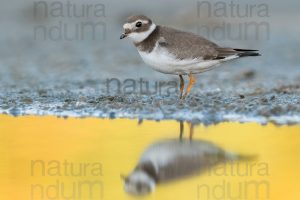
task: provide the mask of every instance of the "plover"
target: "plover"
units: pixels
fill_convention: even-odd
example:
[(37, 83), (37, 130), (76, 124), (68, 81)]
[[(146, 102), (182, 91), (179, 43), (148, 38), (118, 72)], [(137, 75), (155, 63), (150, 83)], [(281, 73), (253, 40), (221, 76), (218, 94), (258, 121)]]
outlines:
[[(121, 35), (120, 40), (127, 37), (132, 40), (144, 62), (152, 67), (153, 69), (162, 73), (178, 75), (180, 79), (180, 98), (183, 99), (188, 95), (192, 87), (196, 81), (194, 74), (202, 73), (213, 69), (217, 66), (224, 62), (242, 57), (251, 56), (260, 56), (257, 50), (230, 48), (224, 48), (202, 37), (195, 34), (186, 32), (163, 26), (156, 25), (150, 18), (142, 15), (136, 15), (128, 18), (123, 26), (125, 32)], [(189, 79), (189, 83), (184, 94), (183, 95), (184, 87), (184, 82), (183, 75), (188, 75)]]

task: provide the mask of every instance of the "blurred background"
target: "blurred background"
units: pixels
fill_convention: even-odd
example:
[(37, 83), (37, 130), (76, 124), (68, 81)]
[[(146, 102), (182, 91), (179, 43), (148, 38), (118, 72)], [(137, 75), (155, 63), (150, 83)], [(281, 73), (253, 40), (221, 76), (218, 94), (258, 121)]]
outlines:
[[(146, 77), (152, 80), (161, 79), (177, 79), (177, 77), (157, 73), (143, 63), (132, 43), (124, 40), (120, 41), (119, 37), (122, 31), (122, 24), (129, 15), (142, 14), (149, 16), (157, 24), (165, 25), (200, 34), (216, 42), (220, 45), (241, 48), (259, 49), (263, 56), (258, 58), (247, 58), (232, 62), (221, 68), (207, 73), (202, 79), (209, 79), (202, 84), (213, 80), (227, 80), (241, 72), (252, 70), (256, 75), (252, 82), (264, 85), (299, 83), (300, 79), (299, 54), (300, 37), (299, 39), (300, 27), (298, 23), (300, 2), (296, 0), (252, 1), (210, 1), (199, 6), (202, 1), (188, 0), (162, 0), (158, 1), (136, 0), (111, 1), (90, 0), (86, 1), (72, 0), (47, 0), (37, 1), (27, 0), (19, 1), (15, 0), (7, 1), (2, 1), (0, 12), (0, 82), (2, 86), (30, 87), (40, 85), (54, 86), (58, 84), (63, 85), (67, 83), (99, 81), (109, 78), (135, 78)], [(94, 32), (89, 24), (84, 27), (83, 23), (98, 24)], [(246, 23), (251, 23), (255, 25), (245, 31)], [(222, 8), (225, 4), (225, 18)], [(244, 17), (237, 17), (238, 13)]]
[[(0, 113), (8, 113), (14, 116), (22, 114), (88, 117), (157, 119), (198, 120), (206, 125), (219, 122), (230, 121), (287, 124), (300, 124), (300, 71), (299, 58), (300, 37), (299, 14), (300, 1), (296, 0), (254, 0), (234, 1), (159, 0), (155, 1), (143, 0), (35, 0), (1, 0), (0, 17)], [(130, 173), (144, 149), (149, 145), (163, 138), (177, 138), (179, 133), (179, 124), (175, 121), (165, 121), (158, 123), (152, 121), (92, 119), (81, 120), (75, 119), (64, 120), (53, 117), (15, 117), (0, 115), (0, 151), (3, 155), (0, 160), (0, 186), (2, 199), (21, 199), (30, 195), (30, 185), (38, 183), (46, 185), (54, 183), (59, 177), (30, 176), (30, 160), (41, 159), (45, 161), (67, 159), (74, 162), (92, 162), (100, 160), (104, 167), (104, 175), (102, 179), (105, 185), (105, 199), (133, 199), (123, 191), (123, 183), (120, 177), (121, 173)], [(105, 80), (113, 78), (137, 80), (141, 78), (151, 81), (178, 81), (178, 76), (160, 74), (144, 64), (130, 40), (119, 40), (123, 24), (127, 17), (136, 14), (148, 15), (156, 24), (165, 25), (202, 35), (224, 47), (259, 49), (263, 56), (240, 59), (226, 64), (219, 68), (200, 75), (197, 83), (190, 98), (184, 103), (178, 102), (178, 93), (173, 93), (170, 98), (151, 95), (140, 96), (119, 94), (112, 96), (105, 94)], [(274, 125), (224, 123), (217, 126), (199, 126), (195, 128), (195, 139), (203, 139), (214, 143), (228, 151), (260, 156), (258, 162), (266, 162), (270, 167), (270, 175), (265, 177), (258, 174), (243, 177), (231, 176), (211, 176), (207, 174), (158, 188), (155, 194), (145, 199), (157, 199), (180, 198), (199, 199), (196, 188), (203, 183), (213, 187), (227, 180), (235, 186), (246, 181), (258, 181), (266, 179), (271, 185), (270, 194), (272, 199), (299, 199), (299, 126), (283, 126), (279, 128)], [(70, 184), (74, 177), (62, 177), (62, 181)], [(247, 199), (257, 199), (252, 192)], [(83, 177), (93, 181), (95, 177)], [(238, 190), (234, 189), (233, 194), (238, 194)], [(243, 163), (242, 168), (248, 167)]]

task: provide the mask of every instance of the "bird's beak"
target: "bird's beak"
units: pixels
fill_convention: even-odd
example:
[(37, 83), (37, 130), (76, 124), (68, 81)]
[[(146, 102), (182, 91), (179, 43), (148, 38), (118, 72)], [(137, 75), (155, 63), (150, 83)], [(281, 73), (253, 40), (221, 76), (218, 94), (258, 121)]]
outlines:
[(127, 35), (128, 34), (124, 33), (120, 36), (120, 39), (123, 39), (127, 37)]

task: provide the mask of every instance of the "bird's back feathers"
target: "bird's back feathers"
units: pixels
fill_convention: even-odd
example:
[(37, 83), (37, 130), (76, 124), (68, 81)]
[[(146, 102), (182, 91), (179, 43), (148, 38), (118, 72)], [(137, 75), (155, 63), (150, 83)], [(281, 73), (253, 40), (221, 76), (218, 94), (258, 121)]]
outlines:
[(146, 51), (149, 53), (154, 49), (157, 44), (163, 48), (167, 48), (168, 52), (175, 56), (179, 60), (193, 59), (206, 60), (219, 60), (227, 58), (227, 57), (236, 55), (237, 57), (254, 56), (259, 56), (260, 54), (255, 50), (241, 49), (229, 48), (225, 48), (221, 47), (214, 43), (202, 37), (192, 33), (182, 31), (167, 27), (157, 26), (151, 35), (146, 39), (140, 43), (135, 44), (140, 51)]

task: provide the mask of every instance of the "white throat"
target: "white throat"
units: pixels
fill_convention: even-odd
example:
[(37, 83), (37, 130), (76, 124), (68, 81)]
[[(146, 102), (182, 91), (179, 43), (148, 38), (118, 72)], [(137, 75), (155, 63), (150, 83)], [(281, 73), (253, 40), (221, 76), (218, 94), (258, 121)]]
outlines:
[(143, 41), (155, 30), (156, 26), (153, 22), (148, 31), (136, 33), (137, 32), (134, 32), (128, 35), (129, 38), (135, 43), (139, 43)]

